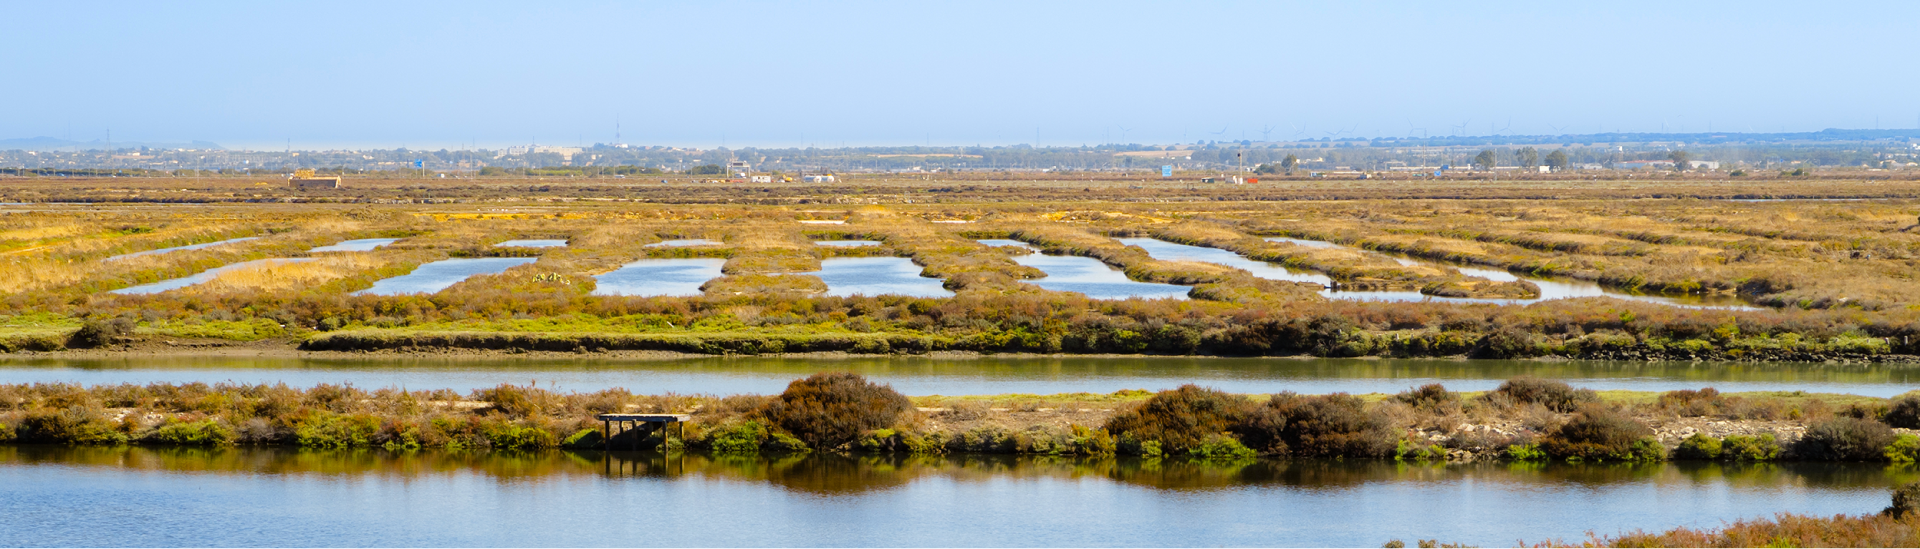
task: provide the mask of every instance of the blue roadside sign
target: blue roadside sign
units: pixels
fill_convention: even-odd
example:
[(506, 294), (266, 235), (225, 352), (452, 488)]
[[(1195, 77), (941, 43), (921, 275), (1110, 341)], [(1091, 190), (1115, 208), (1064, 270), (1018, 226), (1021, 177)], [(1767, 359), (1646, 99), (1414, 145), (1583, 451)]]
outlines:
[(1173, 165), (1163, 165), (1161, 172), (1163, 177), (1171, 177), (1173, 170)]
[(418, 168), (422, 168), (423, 166), (423, 160), (417, 159), (416, 159), (415, 163), (415, 167)]

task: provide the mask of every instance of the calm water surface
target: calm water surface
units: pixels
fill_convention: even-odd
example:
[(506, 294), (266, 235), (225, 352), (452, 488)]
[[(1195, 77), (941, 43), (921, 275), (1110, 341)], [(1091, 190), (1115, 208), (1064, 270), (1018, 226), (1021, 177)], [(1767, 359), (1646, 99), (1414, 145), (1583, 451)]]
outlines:
[(858, 357), (850, 358), (707, 357), (667, 360), (584, 358), (446, 358), (412, 357), (337, 358), (174, 357), (46, 358), (0, 358), (0, 383), (72, 382), (87, 385), (165, 382), (286, 383), (293, 386), (348, 383), (365, 388), (455, 389), (460, 391), (534, 382), (564, 391), (590, 391), (621, 386), (637, 393), (774, 394), (793, 380), (821, 371), (852, 371), (886, 383), (909, 395), (1106, 393), (1124, 389), (1170, 389), (1189, 382), (1238, 393), (1395, 393), (1430, 382), (1461, 391), (1490, 390), (1506, 379), (1525, 374), (1562, 380), (1582, 388), (1652, 391), (1713, 387), (1723, 391), (1805, 391), (1890, 397), (1920, 388), (1920, 368), (1876, 365), (1673, 363), (1575, 361), (1563, 362), (1477, 360), (1140, 357), (1043, 357), (999, 358)]
[(127, 295), (144, 294), (152, 294), (186, 287), (211, 281), (223, 273), (235, 270), (278, 263), (292, 263), (312, 261), (312, 258), (280, 258), (276, 259), (265, 259), (249, 261), (223, 266), (185, 277), (113, 290), (108, 293)]
[(520, 240), (509, 240), (498, 243), (493, 246), (498, 247), (526, 247), (533, 248), (556, 247), (567, 247), (567, 241), (562, 239), (522, 239)]
[(629, 263), (616, 270), (596, 276), (596, 287), (592, 294), (597, 295), (661, 296), (693, 296), (702, 294), (701, 286), (709, 280), (722, 276), (721, 270), (726, 260), (717, 258), (692, 258), (688, 259), (643, 259)]
[(714, 246), (723, 245), (723, 242), (707, 239), (671, 239), (649, 244), (642, 247), (680, 247), (703, 246)]
[(538, 258), (516, 257), (496, 257), (492, 258), (468, 258), (450, 259), (424, 264), (406, 275), (376, 281), (373, 286), (355, 294), (396, 295), (415, 293), (436, 293), (472, 276), (482, 274), (497, 274), (515, 266), (534, 262)]
[[(1606, 297), (1688, 308), (1739, 310), (1761, 310), (1735, 297), (1717, 296), (1666, 296), (1634, 294), (1607, 288), (1591, 282), (1567, 278), (1552, 278), (1517, 275), (1506, 271), (1428, 261), (1350, 247), (1328, 242), (1281, 237), (1264, 237), (1268, 241), (1289, 243), (1311, 248), (1344, 249), (1388, 258), (1402, 265), (1425, 265), (1443, 269), (1455, 269), (1465, 275), (1499, 281), (1523, 280), (1534, 283), (1542, 291), (1538, 299), (1484, 299), (1431, 296), (1414, 291), (1351, 291), (1323, 290), (1321, 295), (1334, 299), (1361, 301), (1427, 301), (1465, 303), (1526, 304), (1549, 300), (1582, 297)], [(1175, 244), (1166, 245), (1188, 248), (1197, 247)], [(1272, 278), (1254, 270), (1256, 276)], [(1156, 255), (1150, 247), (1150, 254), (1159, 259), (1166, 259)]]
[(1011, 258), (1019, 264), (1036, 268), (1046, 273), (1046, 278), (1021, 281), (1053, 291), (1076, 292), (1095, 299), (1161, 298), (1174, 299), (1186, 299), (1190, 288), (1185, 286), (1133, 281), (1123, 272), (1095, 259), (1076, 256), (1053, 256), (1035, 253)]
[(310, 253), (331, 252), (348, 252), (371, 251), (391, 244), (400, 240), (399, 238), (375, 238), (373, 239), (359, 239), (343, 241), (332, 245), (317, 247), (309, 250)]
[(203, 249), (212, 247), (258, 239), (259, 237), (241, 237), (227, 240), (198, 244), (156, 249), (130, 253), (109, 257), (102, 261), (109, 261), (149, 255), (163, 254), (178, 251)]
[(822, 261), (822, 269), (812, 274), (822, 279), (828, 287), (827, 295), (834, 296), (866, 295), (871, 296), (890, 294), (920, 297), (953, 297), (954, 293), (944, 288), (942, 279), (922, 277), (922, 268), (907, 258), (891, 257), (866, 257), (862, 258), (831, 258)]
[(1388, 540), (1429, 538), (1491, 546), (1642, 528), (1713, 527), (1732, 520), (1790, 512), (1820, 515), (1871, 513), (1887, 505), (1890, 487), (1916, 477), (1912, 469), (1859, 464), (1422, 465), (1375, 461), (1199, 463), (1163, 460), (980, 456), (817, 456), (773, 458), (618, 452), (425, 452), (106, 448), (0, 446), (0, 546), (1378, 546)]

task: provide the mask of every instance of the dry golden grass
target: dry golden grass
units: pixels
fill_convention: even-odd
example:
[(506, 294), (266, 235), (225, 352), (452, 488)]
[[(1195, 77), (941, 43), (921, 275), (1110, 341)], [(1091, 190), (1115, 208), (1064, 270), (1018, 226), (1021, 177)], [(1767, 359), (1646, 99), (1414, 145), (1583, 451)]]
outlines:
[(208, 282), (187, 288), (183, 291), (200, 294), (228, 294), (254, 292), (287, 292), (315, 286), (385, 266), (392, 261), (390, 256), (367, 253), (333, 253), (307, 262), (273, 261), (245, 268), (226, 271)]

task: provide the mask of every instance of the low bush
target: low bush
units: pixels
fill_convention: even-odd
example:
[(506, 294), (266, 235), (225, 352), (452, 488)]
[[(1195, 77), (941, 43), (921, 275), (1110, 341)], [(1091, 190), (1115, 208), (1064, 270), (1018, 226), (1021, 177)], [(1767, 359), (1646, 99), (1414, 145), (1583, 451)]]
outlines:
[(1250, 403), (1243, 398), (1220, 391), (1191, 385), (1184, 385), (1175, 389), (1159, 392), (1136, 408), (1117, 413), (1108, 420), (1104, 429), (1116, 436), (1140, 442), (1155, 442), (1164, 452), (1183, 452), (1197, 448), (1209, 439), (1238, 427), (1251, 409)]
[(1736, 435), (1730, 435), (1723, 440), (1723, 456), (1729, 459), (1740, 461), (1768, 461), (1776, 459), (1781, 455), (1783, 450), (1773, 434), (1761, 434), (1756, 436)]
[(1550, 457), (1545, 451), (1541, 450), (1538, 444), (1515, 444), (1507, 447), (1504, 452), (1505, 456), (1509, 459), (1517, 461), (1537, 461), (1544, 460)]
[(1894, 441), (1884, 449), (1883, 454), (1890, 462), (1902, 464), (1910, 464), (1920, 462), (1920, 436), (1905, 434), (1899, 434)]
[(117, 338), (132, 334), (137, 322), (133, 318), (122, 316), (106, 319), (91, 319), (87, 321), (75, 332), (69, 338), (67, 346), (77, 348), (97, 348), (113, 344)]
[(16, 433), (18, 439), (31, 442), (52, 442), (83, 445), (102, 444), (122, 444), (128, 442), (128, 437), (117, 429), (117, 425), (107, 419), (99, 409), (81, 406), (71, 406), (60, 410), (29, 413), (23, 418)]
[(491, 448), (505, 450), (536, 449), (551, 448), (559, 444), (552, 432), (533, 426), (519, 425), (507, 422), (488, 423), (483, 430), (483, 435)]
[(853, 373), (821, 373), (791, 383), (785, 391), (771, 400), (757, 413), (761, 416), (815, 448), (826, 449), (837, 448), (852, 442), (868, 431), (892, 426), (914, 410), (910, 400), (888, 386), (872, 383)]
[(1260, 432), (1260, 436), (1277, 436), (1280, 444), (1270, 444), (1275, 448), (1284, 448), (1286, 454), (1305, 457), (1387, 457), (1394, 451), (1398, 437), (1389, 423), (1383, 418), (1366, 410), (1363, 402), (1359, 398), (1343, 393), (1313, 396), (1305, 396), (1283, 393), (1274, 396), (1253, 415), (1265, 418), (1263, 425), (1284, 425), (1278, 433)]
[(1570, 420), (1544, 438), (1542, 447), (1551, 456), (1575, 461), (1582, 460), (1657, 461), (1666, 458), (1665, 449), (1652, 437), (1653, 433), (1647, 426), (1603, 405), (1591, 404), (1581, 408)]
[(1256, 456), (1256, 452), (1230, 436), (1222, 435), (1214, 435), (1199, 445), (1188, 450), (1189, 457), (1205, 460), (1224, 461), (1234, 461), (1251, 459)]
[(1831, 461), (1875, 461), (1885, 459), (1885, 449), (1895, 441), (1895, 435), (1889, 426), (1874, 420), (1845, 417), (1836, 417), (1812, 424), (1796, 445), (1795, 454), (1804, 459)]
[(1504, 400), (1509, 403), (1522, 404), (1538, 403), (1556, 412), (1566, 413), (1580, 409), (1583, 404), (1600, 401), (1597, 393), (1589, 389), (1575, 389), (1563, 382), (1541, 379), (1529, 376), (1521, 376), (1504, 381), (1499, 387), (1482, 397), (1492, 401)]
[(1893, 401), (1884, 417), (1885, 423), (1892, 427), (1908, 429), (1920, 429), (1920, 395), (1909, 395), (1901, 395)]
[(1457, 396), (1449, 392), (1442, 384), (1429, 384), (1394, 395), (1392, 400), (1406, 404), (1416, 409), (1429, 412), (1437, 411), (1443, 406), (1458, 400)]
[(1682, 441), (1673, 453), (1674, 458), (1679, 459), (1702, 460), (1717, 460), (1723, 455), (1723, 440), (1700, 433), (1695, 433)]
[(297, 421), (294, 430), (294, 439), (297, 445), (305, 447), (334, 448), (363, 447), (371, 445), (381, 426), (379, 419), (369, 415), (350, 415), (319, 411), (314, 411)]
[(190, 422), (171, 422), (160, 427), (143, 437), (141, 441), (146, 443), (180, 445), (224, 445), (233, 443), (236, 438), (235, 431), (214, 420), (202, 420)]
[(1722, 400), (1718, 391), (1713, 388), (1706, 388), (1699, 390), (1676, 390), (1662, 394), (1657, 402), (1657, 408), (1685, 417), (1698, 417), (1712, 414), (1719, 410)]
[(758, 454), (762, 443), (768, 436), (766, 428), (757, 422), (749, 421), (722, 427), (709, 432), (708, 444), (713, 452), (723, 454), (748, 455)]

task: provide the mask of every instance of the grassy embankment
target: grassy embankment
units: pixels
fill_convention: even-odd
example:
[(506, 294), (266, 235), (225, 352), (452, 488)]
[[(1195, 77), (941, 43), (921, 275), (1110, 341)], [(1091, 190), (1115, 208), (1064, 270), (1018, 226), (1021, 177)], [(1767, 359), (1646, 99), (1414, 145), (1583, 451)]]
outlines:
[[(1663, 393), (1593, 392), (1523, 377), (1485, 394), (1458, 394), (1433, 385), (1394, 395), (1233, 395), (1192, 387), (1160, 392), (908, 398), (850, 375), (823, 374), (793, 383), (784, 394), (769, 396), (635, 395), (621, 389), (569, 394), (506, 385), (465, 395), (447, 391), (366, 390), (327, 385), (305, 390), (263, 385), (152, 384), (87, 387), (60, 384), (0, 385), (0, 440), (64, 444), (279, 445), (311, 447), (598, 448), (605, 439), (593, 414), (618, 412), (691, 413), (684, 443), (695, 449), (724, 453), (820, 451), (867, 453), (1117, 454), (1238, 460), (1259, 456), (1449, 461), (1499, 459), (1637, 462), (1682, 459), (1768, 461), (1777, 459), (1911, 462), (1920, 455), (1920, 396), (1893, 399), (1796, 393), (1719, 394), (1710, 390)], [(663, 444), (658, 433), (615, 433), (617, 446)]]

